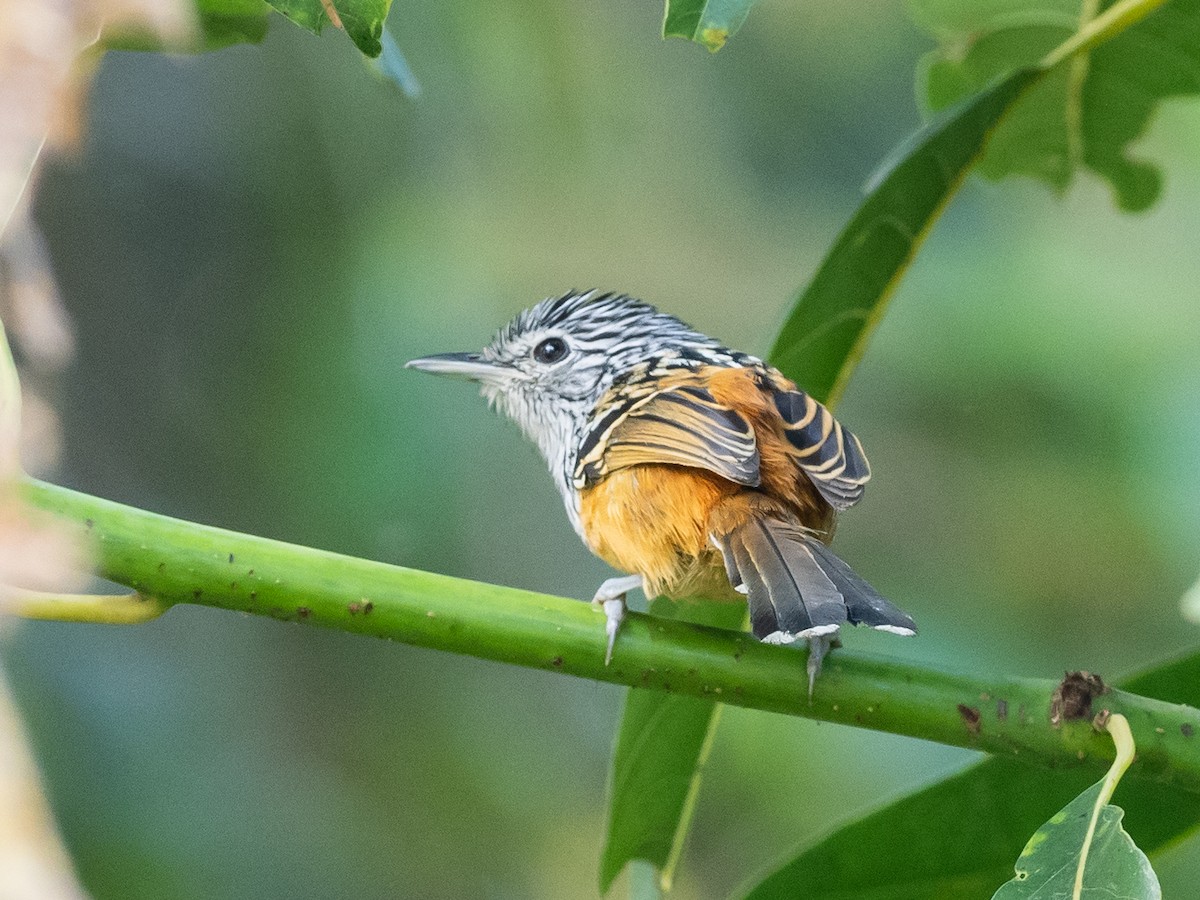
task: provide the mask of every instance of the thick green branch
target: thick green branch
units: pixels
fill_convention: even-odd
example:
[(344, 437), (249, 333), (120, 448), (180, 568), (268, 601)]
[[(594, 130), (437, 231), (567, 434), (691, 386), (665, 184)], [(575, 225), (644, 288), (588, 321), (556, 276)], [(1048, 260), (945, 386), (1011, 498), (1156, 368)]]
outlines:
[[(1112, 760), (1113, 743), (1086, 719), (1053, 726), (1049, 720), (1054, 681), (955, 673), (838, 650), (829, 658), (810, 703), (802, 654), (793, 649), (761, 644), (748, 635), (633, 614), (624, 623), (611, 667), (604, 666), (603, 616), (590, 604), (382, 564), (172, 519), (31, 480), (22, 488), (29, 503), (68, 521), (91, 538), (100, 574), (166, 604), (196, 603), (333, 628), (525, 666), (621, 684), (704, 697), (741, 706), (854, 725), (1065, 767)], [(1114, 690), (1098, 699), (1095, 706), (1126, 715), (1137, 738), (1139, 758), (1131, 772), (1200, 793), (1200, 711)]]

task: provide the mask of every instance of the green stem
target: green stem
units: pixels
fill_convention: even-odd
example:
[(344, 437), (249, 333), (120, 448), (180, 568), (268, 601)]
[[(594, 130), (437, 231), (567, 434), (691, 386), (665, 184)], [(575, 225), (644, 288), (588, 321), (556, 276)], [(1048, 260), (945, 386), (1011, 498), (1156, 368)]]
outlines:
[(96, 624), (137, 624), (157, 618), (172, 605), (156, 598), (137, 593), (118, 595), (54, 594), (29, 591), (15, 592), (5, 603), (4, 610), (23, 618)]
[(1044, 58), (1040, 64), (1042, 69), (1049, 69), (1066, 59), (1079, 53), (1087, 52), (1135, 24), (1164, 4), (1168, 0), (1124, 0), (1116, 3), (1094, 18), (1082, 24), (1078, 31)]
[[(602, 681), (708, 698), (741, 706), (864, 727), (994, 753), (1019, 756), (1048, 766), (1098, 765), (1113, 759), (1113, 742), (1084, 719), (1055, 727), (1049, 722), (1053, 680), (963, 674), (839, 650), (829, 658), (810, 703), (803, 657), (793, 649), (762, 644), (745, 634), (631, 613), (623, 624), (612, 665), (604, 666), (603, 616), (591, 604), (378, 563), (177, 520), (29, 479), (21, 488), (30, 505), (59, 516), (91, 539), (99, 574), (167, 604), (194, 603), (316, 625)], [(1098, 700), (1096, 706), (1126, 715), (1137, 738), (1140, 756), (1130, 773), (1200, 791), (1200, 710), (1113, 690)]]

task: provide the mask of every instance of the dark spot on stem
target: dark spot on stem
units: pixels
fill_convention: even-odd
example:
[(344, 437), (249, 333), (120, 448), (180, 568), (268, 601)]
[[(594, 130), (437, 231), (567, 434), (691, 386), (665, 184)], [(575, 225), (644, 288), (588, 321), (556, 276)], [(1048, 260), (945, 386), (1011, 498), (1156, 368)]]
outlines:
[(311, 609), (304, 606), (299, 606), (296, 611), (297, 615), (301, 620), (308, 619), (311, 614)]
[(231, 591), (236, 591), (237, 589), (237, 582), (230, 582), (229, 586)]
[(157, 571), (161, 573), (165, 570), (166, 566), (166, 562), (160, 562), (157, 567)]
[(1190, 723), (1181, 723), (1180, 728), (1182, 735), (1186, 738), (1191, 738), (1194, 734), (1194, 728)]
[(255, 591), (251, 591), (249, 595), (250, 602), (251, 601), (255, 601), (257, 598), (257, 592)]
[(563, 658), (560, 656), (555, 656), (551, 661), (551, 665), (557, 668), (561, 668), (563, 664)]
[(1092, 718), (1092, 700), (1110, 690), (1100, 677), (1086, 671), (1066, 672), (1063, 679), (1056, 687), (1051, 699), (1050, 716), (1052, 725), (1057, 726), (1066, 721)]
[(199, 600), (203, 593), (202, 589), (198, 588), (193, 590), (192, 595), (194, 600)]
[(233, 564), (235, 559), (235, 557), (233, 553), (229, 553), (228, 560), (229, 564)]
[(1008, 716), (1008, 705), (1007, 701), (1003, 699), (999, 699), (997, 702), (997, 718), (1001, 721), (1005, 721)]
[(250, 577), (254, 576), (255, 572), (256, 571), (252, 568), (247, 571), (247, 576)]
[(362, 610), (364, 615), (370, 614), (374, 610), (374, 605), (372, 601), (368, 601), (363, 604)]
[(968, 731), (972, 735), (979, 735), (981, 728), (981, 714), (979, 709), (974, 707), (970, 707), (964, 704), (958, 704), (957, 709)]
[(356, 615), (362, 611), (362, 605), (358, 602), (353, 602), (348, 605), (348, 610), (351, 615)]
[(85, 525), (87, 529), (91, 529), (94, 527), (95, 523), (93, 519), (89, 518), (85, 520)]

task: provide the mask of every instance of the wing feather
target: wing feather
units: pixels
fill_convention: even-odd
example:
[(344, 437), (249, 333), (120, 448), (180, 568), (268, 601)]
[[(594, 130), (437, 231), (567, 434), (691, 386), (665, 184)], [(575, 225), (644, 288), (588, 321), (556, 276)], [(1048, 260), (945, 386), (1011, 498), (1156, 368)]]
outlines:
[(610, 472), (639, 465), (664, 464), (706, 469), (739, 484), (756, 486), (760, 483), (759, 456), (755, 434), (749, 422), (738, 412), (716, 401), (708, 389), (692, 384), (669, 387), (644, 398), (635, 398), (624, 405), (597, 417), (598, 426), (585, 437), (575, 471), (575, 485), (581, 488), (595, 483)]
[(837, 421), (829, 410), (804, 392), (796, 390), (777, 390), (774, 395), (775, 406), (780, 415), (793, 458), (827, 502), (836, 509), (842, 510), (858, 502), (870, 477), (869, 463), (857, 437)]

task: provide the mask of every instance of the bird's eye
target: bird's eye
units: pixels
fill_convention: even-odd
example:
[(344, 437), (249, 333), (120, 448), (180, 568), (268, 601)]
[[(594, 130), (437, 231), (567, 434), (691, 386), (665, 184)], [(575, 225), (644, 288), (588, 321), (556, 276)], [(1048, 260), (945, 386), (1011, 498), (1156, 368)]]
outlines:
[(551, 364), (561, 360), (568, 354), (568, 346), (562, 338), (552, 337), (543, 340), (534, 347), (532, 354), (537, 363)]

